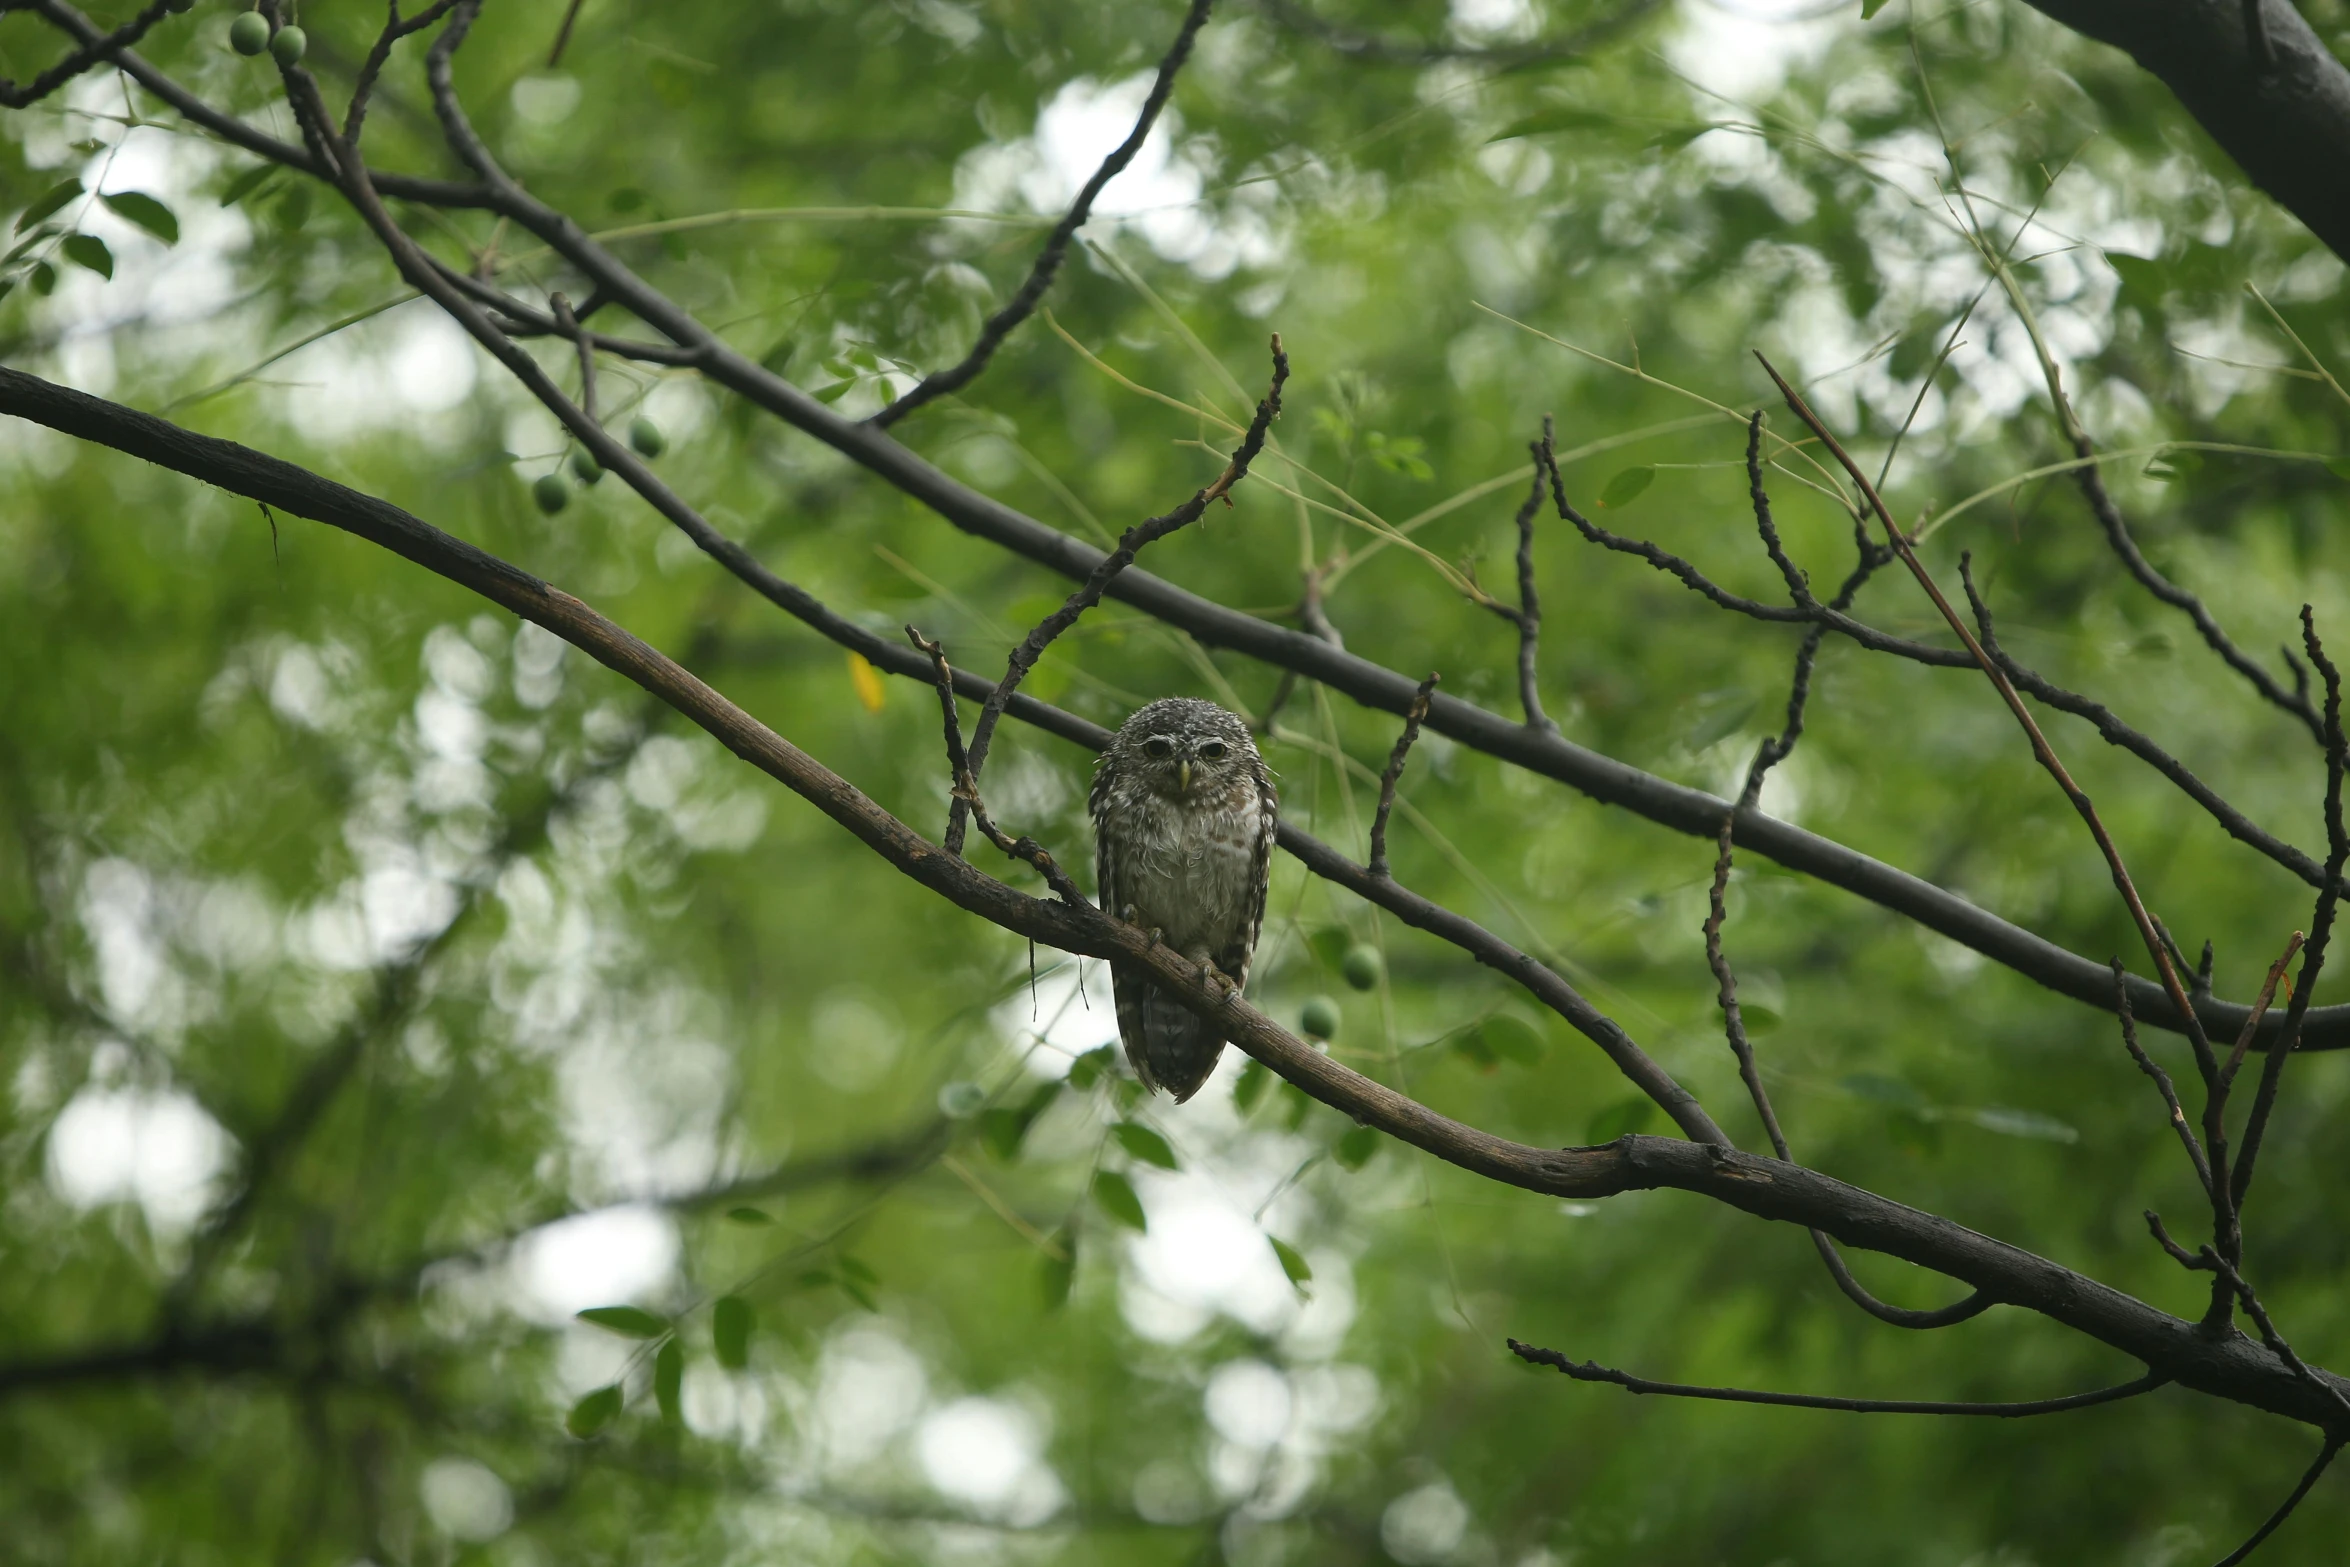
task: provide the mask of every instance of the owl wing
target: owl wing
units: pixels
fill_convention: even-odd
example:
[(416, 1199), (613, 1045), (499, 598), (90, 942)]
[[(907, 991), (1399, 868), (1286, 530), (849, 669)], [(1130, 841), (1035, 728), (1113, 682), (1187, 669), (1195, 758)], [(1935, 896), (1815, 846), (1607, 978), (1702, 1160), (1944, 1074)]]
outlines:
[(1248, 901), (1242, 925), (1216, 957), (1218, 970), (1244, 987), (1259, 939), (1268, 895), (1271, 854), (1277, 839), (1278, 794), (1260, 759), (1254, 769), (1258, 811), (1255, 830), (1251, 838)]

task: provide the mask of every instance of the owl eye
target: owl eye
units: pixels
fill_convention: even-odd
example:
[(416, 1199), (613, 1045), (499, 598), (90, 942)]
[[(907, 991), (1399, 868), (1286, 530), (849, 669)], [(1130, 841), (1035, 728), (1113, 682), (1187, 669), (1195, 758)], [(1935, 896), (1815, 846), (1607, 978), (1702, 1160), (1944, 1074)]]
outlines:
[(1222, 742), (1212, 740), (1200, 745), (1197, 753), (1203, 760), (1220, 761), (1226, 756), (1228, 747)]
[(1173, 743), (1165, 737), (1153, 737), (1145, 743), (1144, 750), (1150, 758), (1164, 760), (1173, 754)]

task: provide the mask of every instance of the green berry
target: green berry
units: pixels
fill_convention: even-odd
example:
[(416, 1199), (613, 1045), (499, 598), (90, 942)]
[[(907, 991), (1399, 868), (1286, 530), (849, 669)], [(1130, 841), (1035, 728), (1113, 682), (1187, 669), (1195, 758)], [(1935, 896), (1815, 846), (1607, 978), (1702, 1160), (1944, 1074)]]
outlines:
[(269, 48), (272, 55), (281, 66), (290, 68), (300, 61), (306, 49), (306, 34), (299, 26), (288, 25), (279, 29), (269, 40)]
[(268, 19), (257, 12), (246, 12), (236, 17), (229, 26), (229, 42), (237, 53), (247, 56), (257, 56), (269, 47), (271, 34)]
[(539, 477), (534, 483), (532, 489), (534, 501), (542, 512), (551, 516), (563, 510), (568, 503), (569, 497), (568, 488), (559, 473), (550, 472)]
[(1337, 1002), (1326, 996), (1314, 996), (1306, 1001), (1300, 1012), (1300, 1029), (1308, 1038), (1325, 1041), (1334, 1038), (1340, 1026), (1340, 1012)]
[(1377, 986), (1383, 971), (1383, 960), (1378, 950), (1369, 944), (1357, 944), (1348, 948), (1343, 957), (1341, 967), (1344, 978), (1351, 987), (1359, 991), (1369, 991)]
[(599, 482), (604, 475), (604, 471), (589, 452), (584, 449), (575, 449), (569, 459), (569, 466), (573, 475), (581, 484), (591, 486)]
[(629, 443), (634, 450), (647, 459), (659, 458), (666, 449), (666, 437), (658, 425), (648, 418), (640, 415), (633, 420), (628, 431)]

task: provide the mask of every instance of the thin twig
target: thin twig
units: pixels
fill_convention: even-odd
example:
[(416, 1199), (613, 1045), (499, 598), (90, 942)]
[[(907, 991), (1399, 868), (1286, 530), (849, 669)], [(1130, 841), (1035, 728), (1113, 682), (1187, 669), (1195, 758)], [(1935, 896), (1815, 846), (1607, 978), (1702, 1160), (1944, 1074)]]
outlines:
[(1544, 713), (1540, 699), (1537, 660), (1541, 621), (1533, 558), (1534, 519), (1544, 495), (1546, 454), (1554, 448), (1553, 421), (1545, 414), (1541, 439), (1528, 445), (1535, 466), (1530, 493), (1515, 515), (1517, 538), (1516, 563), (1520, 603), (1514, 608), (1485, 595), (1475, 600), (1519, 631), (1518, 685), (1525, 722), (1529, 727), (1554, 733), (1557, 727)]
[(549, 295), (550, 313), (559, 328), (576, 343), (581, 375), (581, 410), (590, 421), (600, 422), (597, 409), (597, 377), (593, 345), (588, 334), (582, 331), (566, 296), (559, 291)]
[(953, 798), (967, 810), (986, 838), (1008, 856), (1022, 860), (1038, 870), (1063, 902), (1082, 909), (1091, 906), (1051, 854), (1031, 837), (1012, 838), (993, 822), (984, 806), (961, 733), (954, 687), (954, 673), (941, 643), (926, 637), (910, 624), (904, 628), (911, 643), (931, 659), (942, 716)]
[(1432, 671), (1421, 683), (1380, 779), (1378, 798), (1369, 838), (1368, 870), (1374, 878), (1385, 880), (1391, 876), (1387, 848), (1387, 831), (1398, 782), (1409, 753), (1418, 737), (1440, 676)]
[[(1269, 388), (1242, 440), (1217, 479), (1175, 509), (1126, 529), (1113, 552), (1103, 558), (1058, 609), (1038, 624), (1010, 655), (1005, 676), (990, 694), (974, 726), (969, 747), (971, 776), (975, 781), (983, 771), (992, 739), (1006, 704), (1047, 647), (1098, 602), (1113, 579), (1129, 567), (1142, 549), (1196, 521), (1216, 499), (1228, 499), (1230, 490), (1245, 477), (1281, 410), (1281, 393), (1289, 372), (1288, 359), (1278, 333), (1271, 337), (1272, 372)], [(958, 798), (952, 809), (944, 843), (950, 853), (961, 853), (967, 805)]]
[(1614, 1384), (1632, 1393), (1849, 1412), (2018, 1418), (2066, 1412), (2124, 1400), (2157, 1390), (2174, 1380), (2168, 1373), (2152, 1371), (2130, 1382), (2079, 1394), (2026, 1402), (1959, 1402), (1856, 1399), (1662, 1382), (1643, 1378), (1592, 1362), (1576, 1363), (1561, 1352), (1507, 1340), (1510, 1351), (1531, 1364), (1550, 1366), (1578, 1381)]
[(2237, 1567), (2280, 1526), (2288, 1519), (2327, 1470), (2345, 1443), (2340, 1434), (2329, 1434), (2321, 1450), (2288, 1496), (2261, 1526), (2239, 1547), (2217, 1563), (2214, 1567)]
[(0, 79), (0, 106), (21, 109), (45, 97), (101, 60), (107, 59), (134, 44), (174, 9), (169, 0), (153, 0), (131, 20), (104, 36), (84, 41), (83, 46), (21, 86), (10, 80)]
[[(2329, 844), (2327, 874), (2319, 894), (2298, 978), (2283, 1029), (2269, 1051), (2245, 1128), (2242, 1145), (2229, 1181), (2232, 1207), (2239, 1212), (2248, 1189), (2289, 1056), (2296, 1050), (2323, 966), (2339, 905), (2338, 887), (2345, 866), (2350, 864), (2350, 831), (2344, 820), (2344, 784), (2350, 773), (2350, 744), (2346, 744), (2342, 720), (2342, 681), (2339, 669), (2328, 656), (2315, 629), (2313, 610), (2305, 603), (2301, 613), (2305, 651), (2323, 679), (2325, 694), (2322, 728), (2328, 767), (2324, 812)], [(2240, 1256), (2240, 1235), (2227, 1253), (2232, 1261)]]
[(2213, 1180), (2210, 1163), (2188, 1120), (2171, 1079), (2165, 1070), (2147, 1054), (2138, 1041), (2133, 1013), (2126, 985), (2126, 969), (2119, 957), (2110, 961), (2115, 978), (2117, 1012), (2126, 1050), (2140, 1070), (2154, 1082), (2165, 1104), (2170, 1123), (2174, 1128), (2207, 1196), (2212, 1192)]
[(931, 400), (953, 393), (977, 378), (1005, 339), (1034, 311), (1062, 266), (1072, 239), (1090, 217), (1093, 204), (1107, 184), (1126, 169), (1148, 138), (1173, 90), (1174, 83), (1209, 15), (1213, 0), (1192, 0), (1178, 35), (1161, 61), (1152, 86), (1129, 136), (1103, 160), (1046, 240), (1019, 292), (984, 324), (976, 342), (962, 361), (930, 376), (871, 416), (869, 422), (884, 429)]
[(2216, 1074), (2217, 1064), (2207, 1035), (2134, 884), (2118, 848), (2086, 792), (2072, 779), (2000, 665), (1984, 650), (1971, 629), (1944, 596), (1879, 495), (1875, 485), (1792, 386), (1759, 352), (1757, 356), (1793, 411), (1818, 436), (1854, 480), (1900, 558), (1997, 691), (2027, 735), (2035, 755), (2089, 827), (2155, 965), (2208, 1082)]
[(397, 0), (388, 0), (388, 18), (359, 69), (345, 118), (342, 135), (344, 141), (355, 146), (359, 141), (372, 92), (395, 44), (401, 40), (438, 22), (456, 4), (458, 0), (436, 0), (412, 18), (402, 19)]

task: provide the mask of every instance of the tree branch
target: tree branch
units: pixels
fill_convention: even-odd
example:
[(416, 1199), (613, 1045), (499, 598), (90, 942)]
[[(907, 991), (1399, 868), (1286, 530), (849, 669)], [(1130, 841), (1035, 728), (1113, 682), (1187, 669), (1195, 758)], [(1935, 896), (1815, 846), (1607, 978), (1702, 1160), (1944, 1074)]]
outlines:
[(1636, 1395), (1659, 1395), (1705, 1400), (1851, 1412), (2020, 1418), (2073, 1411), (2133, 1398), (2169, 1385), (2173, 1378), (2154, 1370), (2130, 1382), (2079, 1394), (2026, 1402), (1953, 1402), (1872, 1400), (1659, 1382), (1590, 1362), (1576, 1363), (1562, 1353), (1508, 1339), (1510, 1351), (1531, 1364), (1550, 1366), (1578, 1381), (1617, 1385)]
[(1208, 17), (1214, 0), (1192, 0), (1179, 32), (1160, 64), (1152, 86), (1129, 136), (1105, 157), (1046, 240), (1019, 292), (986, 322), (969, 353), (959, 363), (931, 375), (873, 415), (867, 421), (884, 429), (935, 398), (956, 392), (978, 377), (1006, 338), (1033, 312), (1054, 280), (1076, 233), (1084, 226), (1101, 191), (1129, 165), (1147, 139), (1173, 90), (1174, 83)]
[(0, 410), (121, 450), (368, 539), (541, 625), (678, 710), (737, 755), (806, 799), (903, 875), (1006, 930), (1076, 953), (1137, 963), (1254, 1056), (1317, 1100), (1476, 1175), (1551, 1196), (1593, 1198), (1635, 1189), (1673, 1186), (1769, 1219), (1790, 1222), (1960, 1278), (2002, 1302), (2041, 1312), (2201, 1391), (2321, 1426), (2338, 1418), (2339, 1380), (2319, 1371), (2307, 1382), (2247, 1340), (2203, 1336), (2195, 1327), (2043, 1258), (1801, 1167), (1693, 1143), (1631, 1135), (1599, 1148), (1544, 1149), (1513, 1143), (1455, 1122), (1308, 1047), (1242, 999), (1211, 988), (1181, 954), (1098, 912), (1028, 897), (931, 845), (848, 783), (679, 666), (576, 599), (384, 502), (257, 453), (7, 369), (0, 369)]

